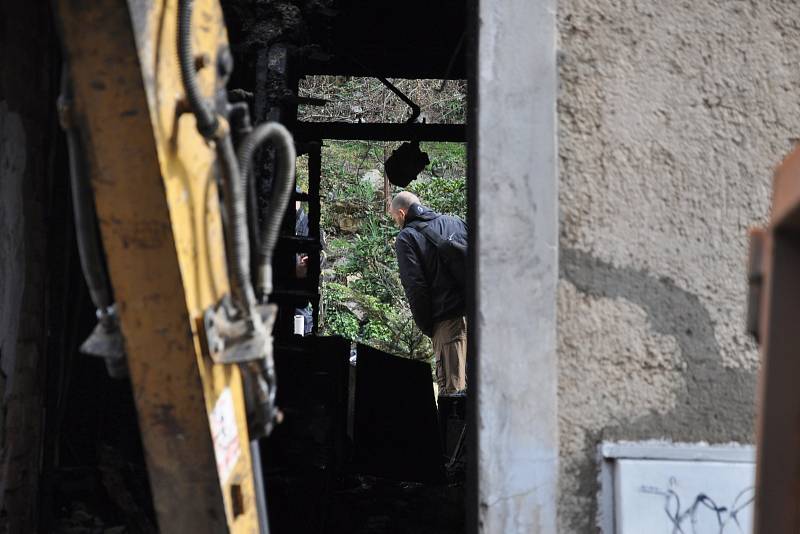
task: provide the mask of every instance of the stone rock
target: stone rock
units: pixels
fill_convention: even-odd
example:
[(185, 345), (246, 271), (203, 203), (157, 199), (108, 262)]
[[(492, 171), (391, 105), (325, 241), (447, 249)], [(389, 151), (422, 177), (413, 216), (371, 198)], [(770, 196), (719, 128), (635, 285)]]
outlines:
[(359, 321), (363, 321), (366, 316), (366, 312), (361, 305), (356, 302), (350, 301), (346, 301), (341, 304), (348, 309)]
[(347, 214), (342, 214), (337, 218), (336, 223), (341, 232), (351, 234), (355, 233), (359, 230), (360, 226), (360, 219), (351, 215)]
[(363, 217), (363, 208), (360, 204), (343, 200), (336, 200), (330, 204), (330, 208), (333, 213), (332, 222), (341, 232), (351, 234), (359, 230), (361, 221)]
[(376, 192), (382, 193), (384, 185), (384, 177), (378, 169), (371, 169), (364, 174), (361, 178), (362, 182), (366, 182), (370, 183), (373, 187)]

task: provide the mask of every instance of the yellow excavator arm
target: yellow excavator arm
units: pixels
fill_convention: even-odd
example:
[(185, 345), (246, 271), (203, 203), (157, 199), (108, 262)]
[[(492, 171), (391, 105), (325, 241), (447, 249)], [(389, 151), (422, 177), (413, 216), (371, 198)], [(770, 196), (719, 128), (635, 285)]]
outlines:
[[(280, 184), (275, 194), (289, 193), (294, 177), (294, 145), (288, 132), (276, 123), (250, 128), (246, 106), (228, 103), (225, 84), (233, 68), (221, 9), (217, 0), (94, 1), (60, 0), (56, 5), (66, 65), (59, 111), (69, 144), (79, 244), (85, 273), (98, 314), (99, 324), (82, 349), (105, 359), (111, 374), (130, 374), (160, 531), (169, 533), (268, 532), (256, 439), (268, 433), (276, 418), (271, 329), (275, 311), (266, 302), (271, 283), (270, 262), (275, 240), (268, 226), (283, 215), (276, 209), (260, 235), (260, 248), (251, 252), (245, 198), (252, 152), (268, 139), (278, 148)], [(260, 268), (251, 274), (251, 254)]]

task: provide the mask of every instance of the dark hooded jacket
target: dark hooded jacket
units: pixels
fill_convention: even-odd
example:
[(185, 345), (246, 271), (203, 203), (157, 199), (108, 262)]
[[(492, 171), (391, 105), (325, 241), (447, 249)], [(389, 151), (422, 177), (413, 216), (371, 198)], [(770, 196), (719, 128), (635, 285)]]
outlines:
[(418, 204), (413, 204), (406, 215), (405, 223), (396, 240), (396, 250), (401, 280), (416, 324), (425, 335), (432, 336), (433, 326), (436, 322), (465, 315), (465, 297), (462, 290), (439, 258), (435, 246), (421, 233), (415, 229), (411, 223), (418, 221), (428, 222), (429, 227), (445, 238), (455, 234), (455, 239), (467, 242), (467, 229), (465, 223), (458, 218), (439, 214)]

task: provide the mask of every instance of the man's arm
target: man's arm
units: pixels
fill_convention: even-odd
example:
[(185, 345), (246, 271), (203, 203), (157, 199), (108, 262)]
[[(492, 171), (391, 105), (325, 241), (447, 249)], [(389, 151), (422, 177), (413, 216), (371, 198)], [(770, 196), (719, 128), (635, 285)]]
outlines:
[(421, 260), (418, 256), (416, 248), (411, 238), (402, 235), (397, 237), (396, 248), (401, 281), (415, 321), (417, 325), (424, 334), (431, 337), (433, 329), (430, 294), (428, 284), (425, 277)]

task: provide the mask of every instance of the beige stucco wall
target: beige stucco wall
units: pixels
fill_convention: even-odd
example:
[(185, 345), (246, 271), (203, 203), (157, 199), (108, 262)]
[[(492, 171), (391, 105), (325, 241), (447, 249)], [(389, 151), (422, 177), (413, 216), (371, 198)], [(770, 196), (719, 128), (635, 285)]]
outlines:
[(594, 533), (597, 485), (596, 444), (605, 439), (669, 439), (677, 441), (752, 442), (757, 353), (744, 331), (746, 230), (765, 221), (770, 205), (771, 170), (800, 137), (800, 9), (794, 1), (758, 0), (637, 1), (633, 0), (561, 0), (558, 7), (559, 33), (560, 278), (558, 298), (560, 476), (559, 533)]

